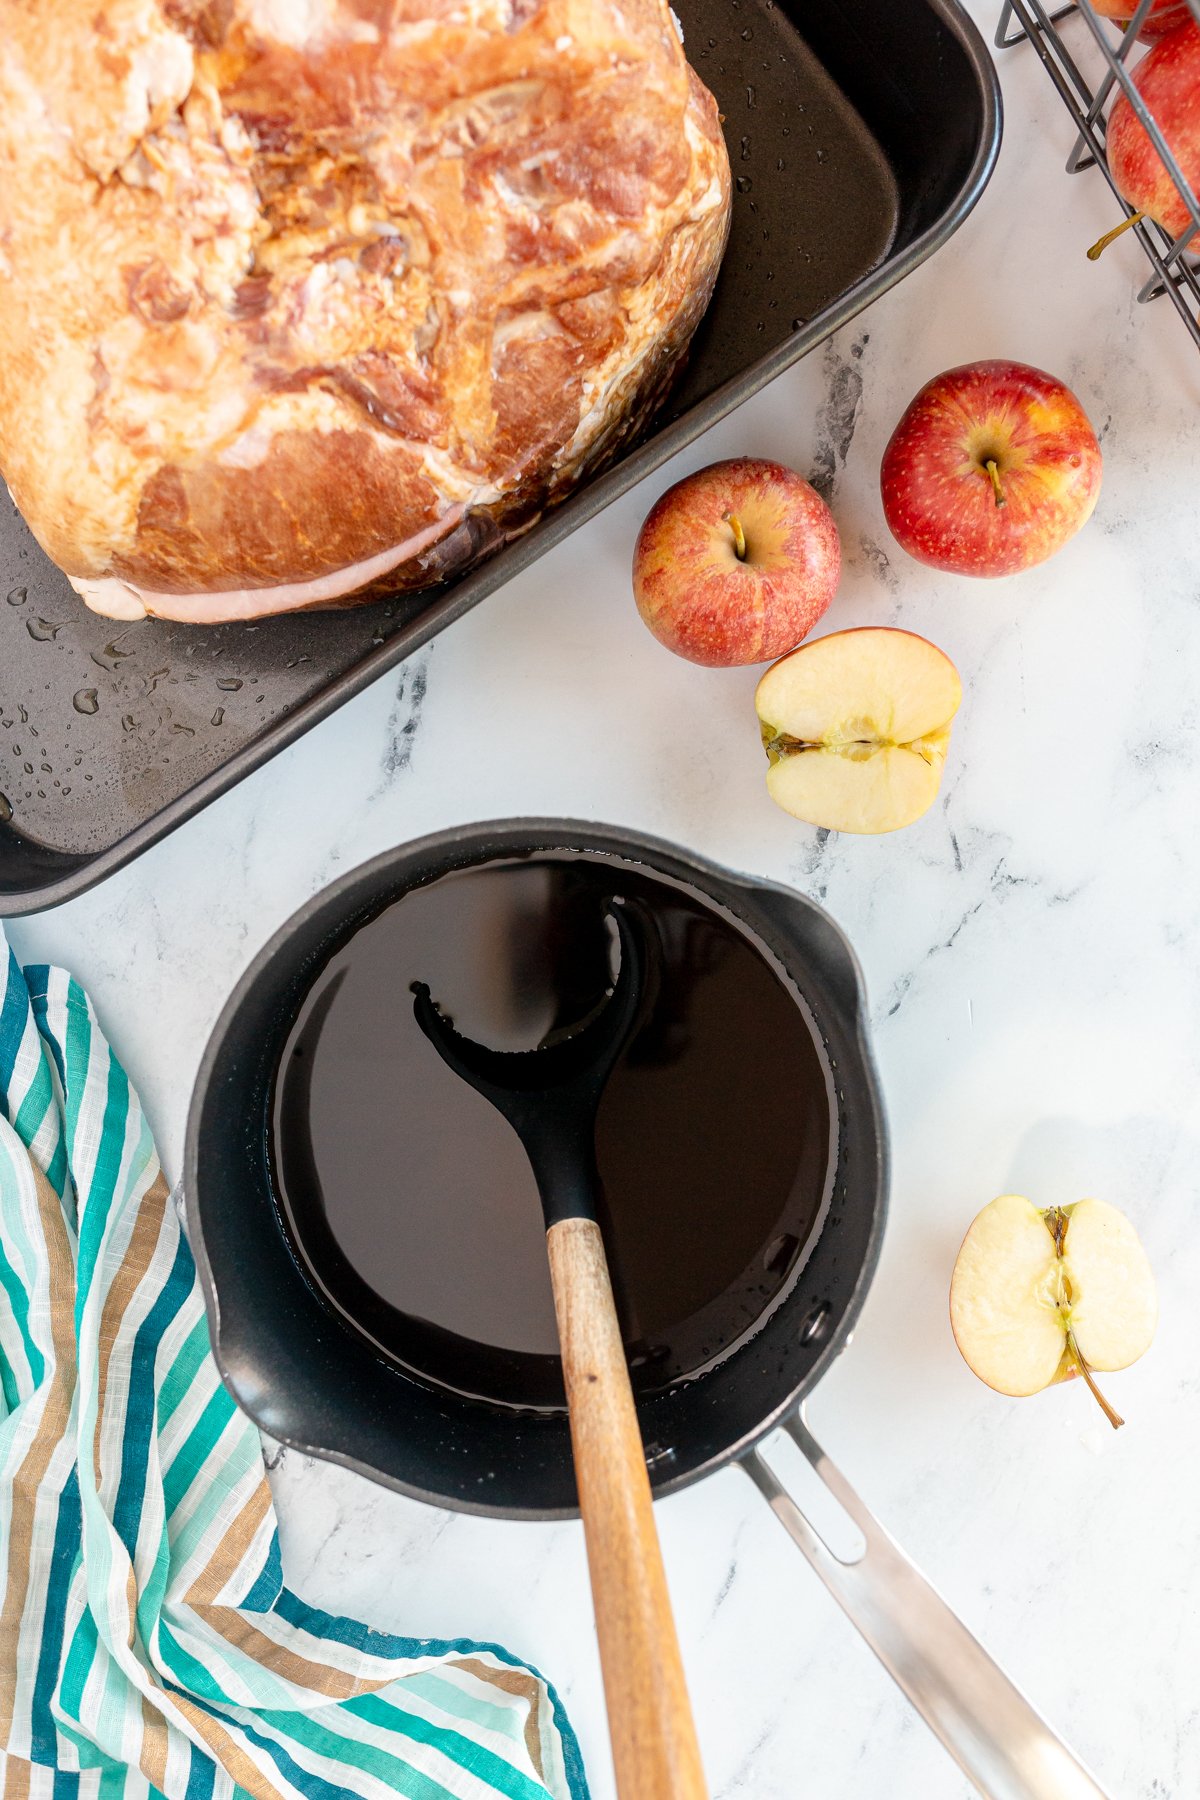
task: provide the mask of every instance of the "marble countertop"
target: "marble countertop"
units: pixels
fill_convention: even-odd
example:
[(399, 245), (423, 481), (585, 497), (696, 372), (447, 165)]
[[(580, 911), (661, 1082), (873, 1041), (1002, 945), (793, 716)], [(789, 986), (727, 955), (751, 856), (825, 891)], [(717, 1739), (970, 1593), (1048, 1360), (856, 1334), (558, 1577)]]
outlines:
[[(68, 907), (9, 926), (19, 956), (65, 962), (87, 985), (143, 1096), (174, 1177), (194, 1071), (217, 1010), (252, 954), (308, 895), (378, 849), (452, 823), (522, 813), (574, 815), (648, 830), (815, 895), (847, 930), (864, 965), (894, 1145), (892, 1205), (882, 1262), (854, 1340), (810, 1403), (812, 1426), (876, 1512), (1008, 1670), (1123, 1800), (1184, 1800), (1200, 1792), (1200, 1327), (1200, 828), (1200, 572), (1195, 489), (1200, 462), (1200, 360), (1168, 304), (1134, 305), (1143, 270), (1129, 239), (1092, 267), (1083, 252), (1115, 216), (1101, 177), (1063, 175), (1071, 125), (1028, 47), (1000, 57), (1008, 120), (999, 168), (982, 203), (946, 249), (845, 331), (468, 617), (133, 865)], [(827, 472), (847, 571), (827, 625), (902, 624), (928, 635), (955, 659), (966, 686), (940, 804), (914, 829), (881, 839), (832, 838), (793, 823), (768, 802), (751, 697), (757, 671), (701, 671), (659, 650), (639, 624), (629, 590), (629, 550), (642, 515), (670, 477), (739, 451)], [(735, 1469), (660, 1504), (659, 1521), (712, 1790), (717, 1800), (958, 1800), (970, 1790)], [(397, 1497), (342, 1471), (284, 1452), (273, 1465), (288, 1579), (311, 1598), (405, 1633), (497, 1639), (543, 1668), (565, 1693), (599, 1800), (613, 1796), (581, 1530), (458, 1518)], [(1106, 485), (1093, 523), (1048, 566), (991, 584), (939, 576), (907, 560), (887, 536), (877, 493), (878, 462), (891, 427), (920, 382), (953, 363), (1001, 354), (1059, 373), (1081, 396), (1104, 440)], [(1110, 1386), (1128, 1425), (1114, 1435), (1079, 1383), (1026, 1402), (992, 1395), (960, 1363), (949, 1333), (945, 1295), (957, 1242), (978, 1206), (1012, 1188), (1046, 1205), (1096, 1193), (1137, 1221), (1161, 1280), (1162, 1324), (1151, 1354)], [(990, 38), (994, 0), (973, 0)]]

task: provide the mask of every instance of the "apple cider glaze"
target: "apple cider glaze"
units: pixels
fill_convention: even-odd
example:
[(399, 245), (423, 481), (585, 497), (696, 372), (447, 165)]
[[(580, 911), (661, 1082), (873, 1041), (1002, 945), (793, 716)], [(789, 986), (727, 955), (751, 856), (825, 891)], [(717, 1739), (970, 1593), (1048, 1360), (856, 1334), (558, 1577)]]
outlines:
[(470, 867), (409, 893), (357, 932), (320, 973), (287, 1040), (276, 1081), (272, 1137), (274, 1171), (293, 1248), (314, 1287), (383, 1351), (421, 1377), (497, 1404), (544, 1408), (563, 1404), (541, 1208), (521, 1143), (496, 1111), (447, 1069), (422, 1036), (412, 1013), (411, 982), (424, 980), (464, 1033), (501, 1049), (531, 1049), (550, 1032), (579, 1023), (602, 998), (610, 981), (607, 903), (616, 894), (638, 907), (647, 930), (648, 966), (641, 1022), (600, 1103), (596, 1143), (607, 1213), (602, 1222), (635, 1388), (657, 1388), (697, 1373), (742, 1343), (795, 1280), (825, 1209), (834, 1163), (828, 1069), (805, 1010), (755, 942), (729, 916), (659, 876), (600, 855), (556, 853)]

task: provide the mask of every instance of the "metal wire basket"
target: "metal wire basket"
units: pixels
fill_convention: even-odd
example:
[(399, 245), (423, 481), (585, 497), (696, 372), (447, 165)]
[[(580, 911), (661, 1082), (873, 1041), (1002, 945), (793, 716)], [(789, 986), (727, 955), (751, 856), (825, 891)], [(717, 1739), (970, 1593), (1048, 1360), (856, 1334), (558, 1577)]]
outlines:
[[(1078, 135), (1066, 165), (1069, 174), (1095, 166), (1101, 168), (1128, 220), (1138, 217), (1119, 192), (1108, 164), (1105, 143), (1108, 110), (1119, 88), (1126, 96), (1177, 187), (1191, 218), (1186, 229), (1175, 239), (1154, 221), (1140, 218), (1133, 228), (1154, 270), (1137, 295), (1141, 303), (1167, 293), (1200, 348), (1200, 265), (1188, 249), (1200, 231), (1200, 203), (1133, 81), (1130, 58), (1138, 44), (1138, 33), (1151, 8), (1152, 0), (1140, 0), (1120, 38), (1113, 37), (1113, 23), (1098, 16), (1089, 0), (1079, 0), (1049, 14), (1040, 0), (1005, 0), (994, 42), (1003, 50), (1027, 41), (1031, 43), (1078, 127)], [(1095, 84), (1084, 74), (1058, 28), (1058, 22), (1074, 13), (1084, 21), (1100, 57), (1099, 80)], [(1186, 0), (1187, 7), (1200, 25), (1200, 0)]]

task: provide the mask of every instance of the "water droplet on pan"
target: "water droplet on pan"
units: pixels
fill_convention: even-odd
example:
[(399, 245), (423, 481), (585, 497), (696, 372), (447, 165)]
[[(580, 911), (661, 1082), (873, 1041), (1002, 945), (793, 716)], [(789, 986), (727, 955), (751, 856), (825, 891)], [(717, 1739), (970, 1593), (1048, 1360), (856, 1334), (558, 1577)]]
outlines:
[(13, 807), (6, 795), (0, 792), (0, 824), (7, 823), (13, 818)]
[(23, 605), (27, 598), (27, 588), (23, 586), (15, 586), (8, 591), (6, 598), (9, 605), (14, 607)]
[(72, 702), (74, 709), (79, 713), (86, 716), (92, 716), (98, 713), (99, 707), (98, 690), (94, 688), (86, 688), (78, 691), (74, 694)]
[(216, 683), (218, 690), (229, 693), (237, 692), (243, 687), (243, 681), (239, 678), (230, 677), (218, 679)]
[(110, 671), (115, 671), (120, 661), (131, 657), (136, 653), (132, 650), (121, 649), (119, 637), (105, 645), (101, 652), (91, 652), (91, 659), (96, 665)]
[(219, 726), (223, 723), (225, 714), (223, 706), (218, 706), (212, 715), (211, 722), (212, 726)]
[(749, 136), (742, 136), (740, 143), (740, 160), (750, 160), (751, 153)]
[(52, 642), (63, 628), (61, 623), (56, 624), (39, 616), (33, 619), (27, 620), (27, 630), (31, 638), (38, 642)]
[(739, 193), (746, 193), (752, 188), (752, 178), (745, 175), (736, 177), (736, 188)]

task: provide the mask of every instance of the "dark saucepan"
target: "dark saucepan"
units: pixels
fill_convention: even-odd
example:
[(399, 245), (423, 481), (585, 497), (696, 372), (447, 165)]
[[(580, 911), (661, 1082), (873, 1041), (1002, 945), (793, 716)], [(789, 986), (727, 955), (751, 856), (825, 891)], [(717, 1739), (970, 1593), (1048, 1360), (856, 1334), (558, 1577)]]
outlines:
[[(682, 905), (730, 930), (764, 967), (772, 995), (786, 994), (823, 1063), (830, 1168), (800, 1230), (779, 1233), (779, 1206), (764, 1207), (758, 1327), (708, 1346), (664, 1328), (646, 1367), (636, 1317), (627, 1317), (640, 1419), (655, 1493), (664, 1494), (739, 1460), (868, 1641), (981, 1791), (1002, 1800), (1096, 1800), (1101, 1791), (875, 1523), (809, 1435), (800, 1404), (848, 1337), (875, 1268), (886, 1206), (887, 1133), (867, 1039), (862, 979), (847, 940), (820, 907), (788, 890), (739, 877), (655, 840), (559, 821), (534, 820), (457, 830), (386, 853), (311, 900), (259, 954), (222, 1014), (202, 1062), (187, 1135), (184, 1190), (219, 1366), (238, 1402), (272, 1435), (434, 1504), (519, 1519), (570, 1515), (575, 1499), (568, 1427), (547, 1345), (505, 1342), (503, 1325), (483, 1352), (460, 1330), (447, 1312), (430, 1339), (412, 1335), (405, 1304), (381, 1304), (359, 1268), (337, 1270), (345, 1245), (323, 1243), (305, 1210), (303, 1169), (288, 1160), (286, 1106), (303, 1108), (308, 1088), (288, 1067), (313, 1039), (313, 1010), (335, 1004), (339, 981), (320, 979), (359, 930), (413, 891), (476, 866), (548, 857), (611, 871), (612, 892), (678, 894)], [(867, 1552), (851, 1565), (830, 1555), (754, 1447), (783, 1424), (861, 1528)], [(278, 1181), (272, 1147), (277, 1072), (282, 1068), (285, 1133)], [(621, 1217), (612, 1246), (628, 1312), (637, 1313), (636, 1280), (621, 1277)], [(792, 1075), (811, 1086), (815, 1067), (796, 1039)], [(393, 1178), (394, 1207), (405, 1207), (406, 1173), (401, 1154)], [(627, 1278), (649, 1252), (628, 1238)], [(771, 1044), (761, 1044), (764, 1080), (771, 1080)], [(801, 1183), (801, 1199), (813, 1192), (811, 1168)]]

